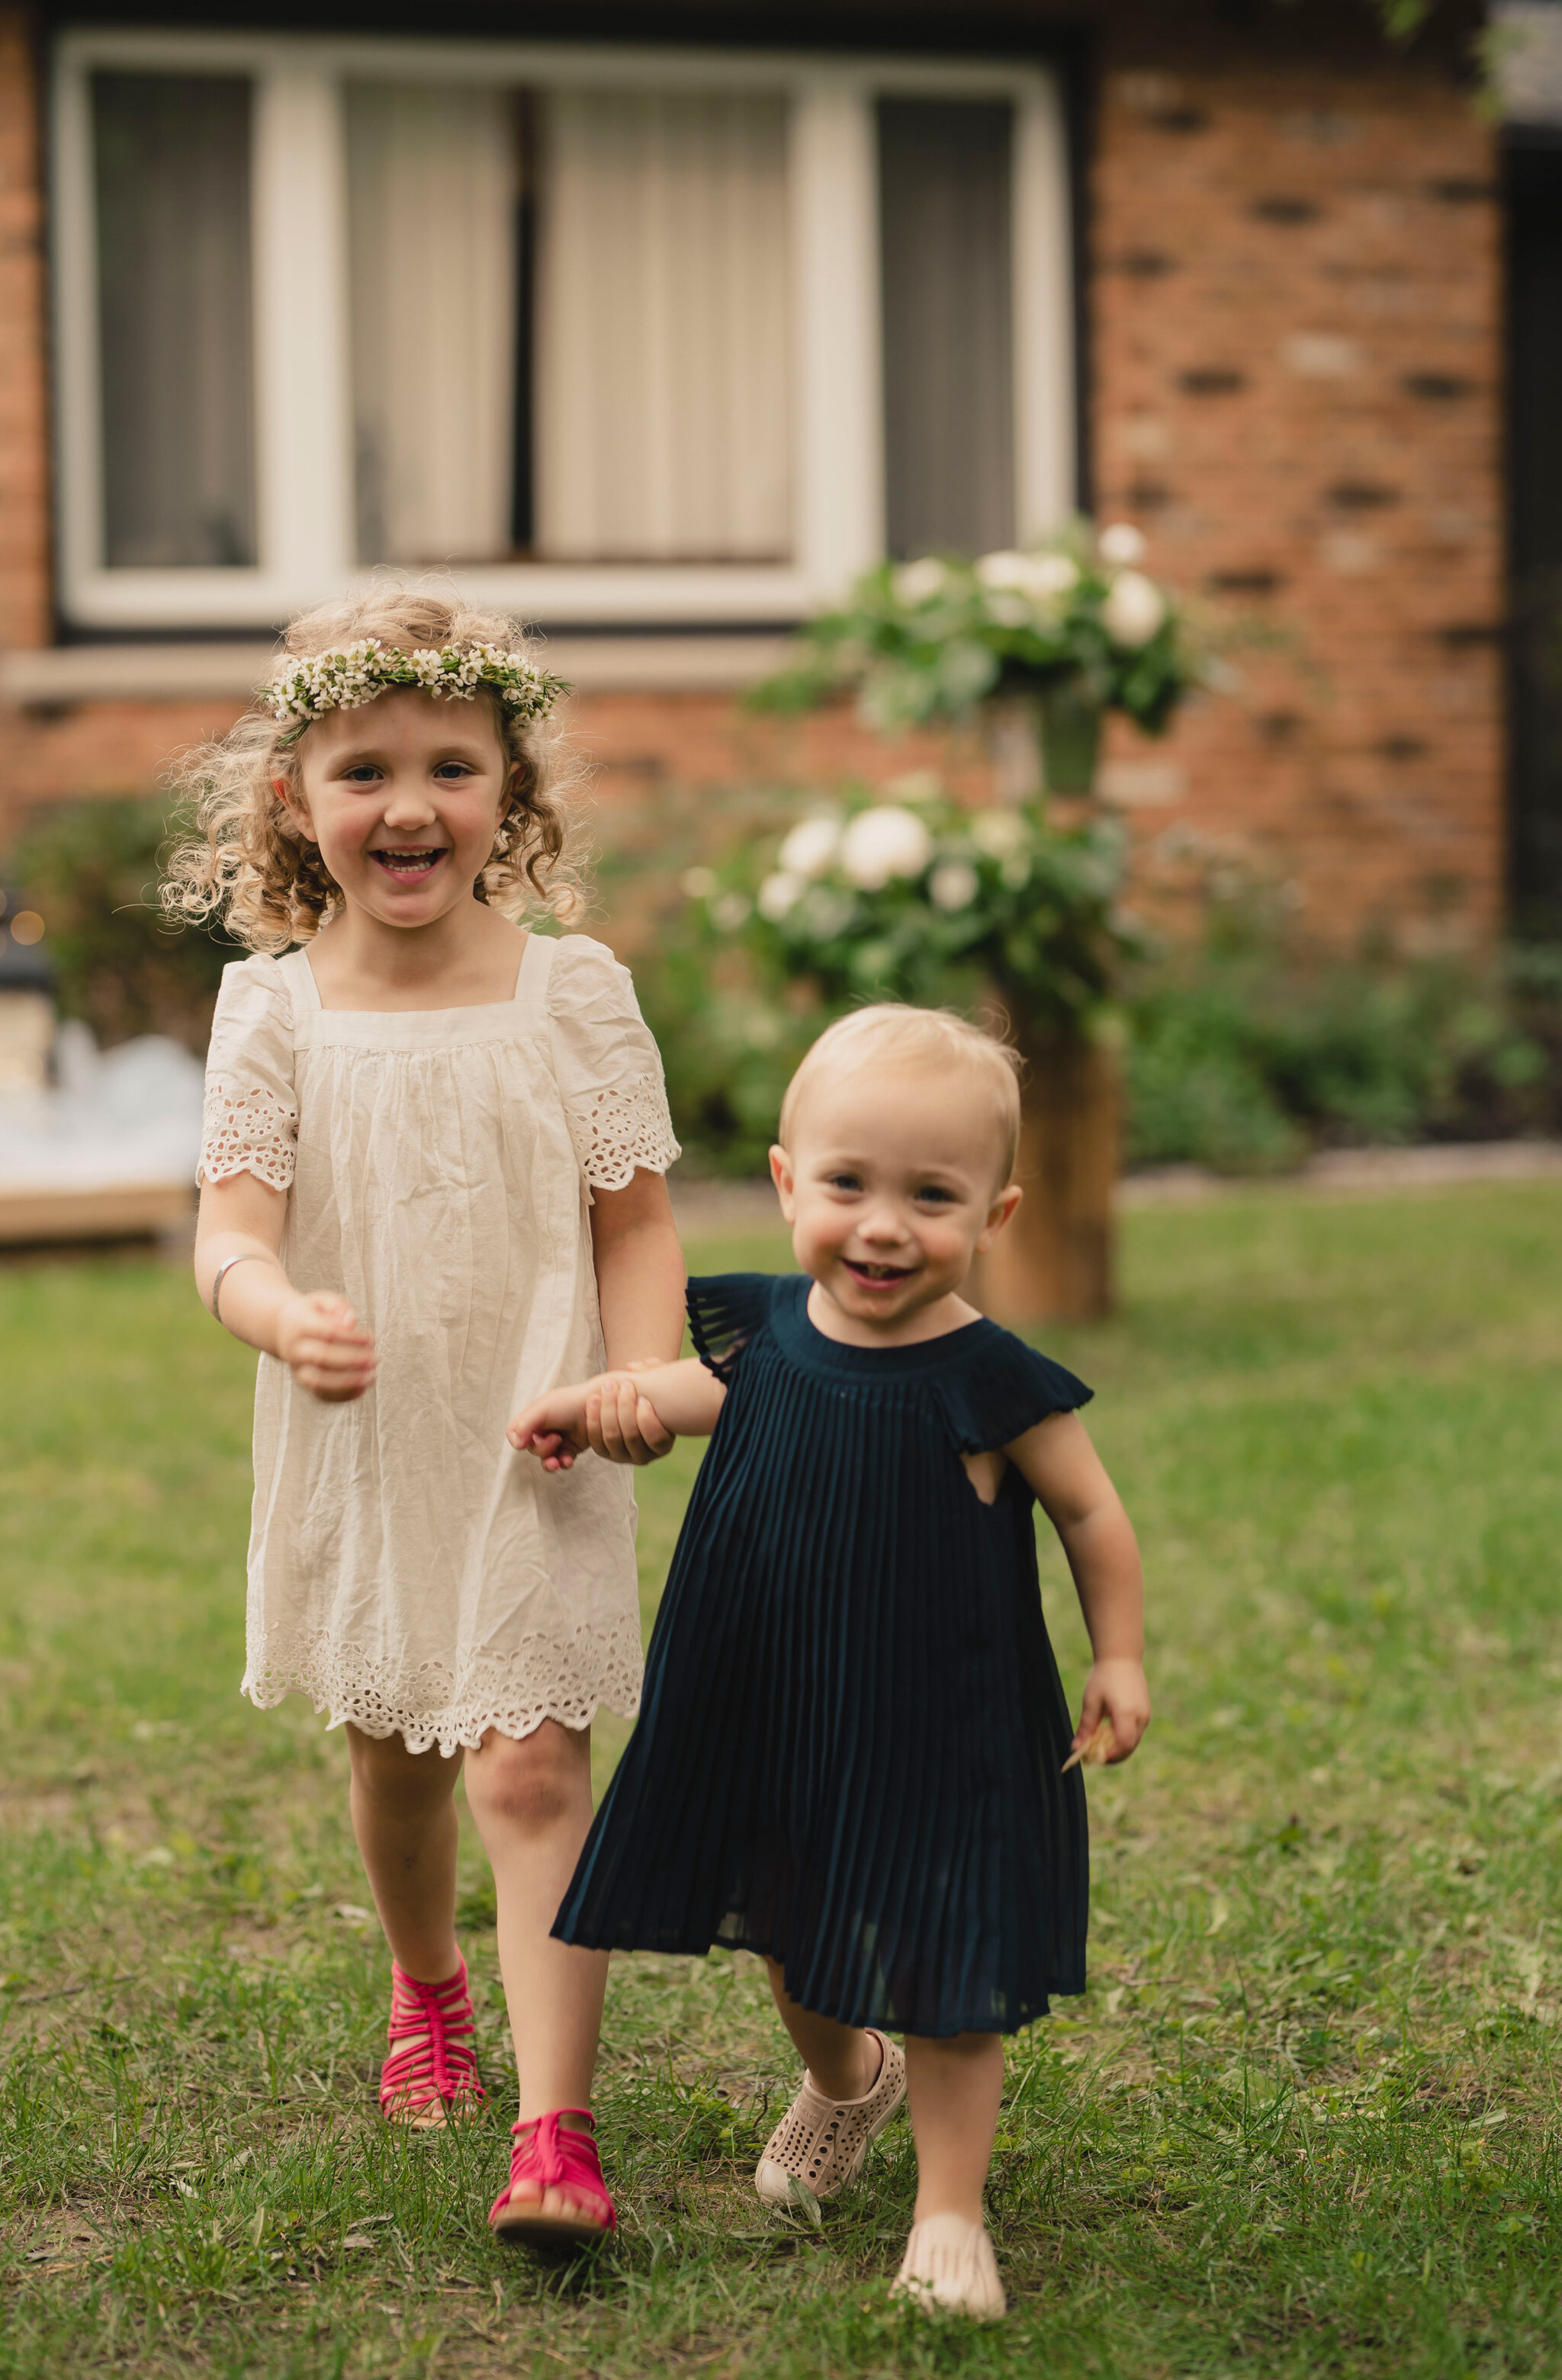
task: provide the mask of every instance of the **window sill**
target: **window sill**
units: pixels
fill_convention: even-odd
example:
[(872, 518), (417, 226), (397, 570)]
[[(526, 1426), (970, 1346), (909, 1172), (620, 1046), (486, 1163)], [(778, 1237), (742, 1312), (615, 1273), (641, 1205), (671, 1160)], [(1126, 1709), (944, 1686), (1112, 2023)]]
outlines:
[[(20, 709), (50, 709), (105, 701), (245, 700), (270, 674), (275, 649), (271, 643), (255, 643), (87, 645), (12, 650), (0, 657), (0, 700)], [(738, 694), (784, 664), (789, 650), (787, 638), (767, 634), (714, 634), (566, 636), (542, 641), (545, 663), (583, 693)]]

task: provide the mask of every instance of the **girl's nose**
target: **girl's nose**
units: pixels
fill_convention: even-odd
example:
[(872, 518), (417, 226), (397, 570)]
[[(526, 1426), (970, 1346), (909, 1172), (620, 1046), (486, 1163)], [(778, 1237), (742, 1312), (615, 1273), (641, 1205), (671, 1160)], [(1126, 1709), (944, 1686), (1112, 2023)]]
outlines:
[(386, 823), (409, 827), (431, 823), (436, 814), (434, 807), (426, 791), (415, 783), (393, 783), (385, 801), (383, 814)]

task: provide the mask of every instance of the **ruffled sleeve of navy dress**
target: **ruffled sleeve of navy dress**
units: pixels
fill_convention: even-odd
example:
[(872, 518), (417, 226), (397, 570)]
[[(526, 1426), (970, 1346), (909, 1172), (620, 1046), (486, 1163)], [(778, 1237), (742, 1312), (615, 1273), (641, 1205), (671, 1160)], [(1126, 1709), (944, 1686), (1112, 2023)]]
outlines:
[(791, 1996), (821, 2015), (931, 2035), (1016, 2029), (1083, 1984), (1089, 1855), (1080, 1773), (1062, 1774), (1072, 1730), (1041, 1610), (1031, 1491), (1011, 1462), (991, 1504), (976, 1493), (960, 1454), (1002, 1447), (1091, 1394), (1076, 1377), (985, 1319), (919, 1346), (864, 1350), (823, 1337), (807, 1317), (808, 1280), (739, 1274), (690, 1282), (688, 1301), (695, 1349), (729, 1391), (693, 1492), (652, 1643), (641, 1718), (590, 1838), (555, 1929), (564, 1940), (697, 1954), (720, 1942), (780, 1959)]

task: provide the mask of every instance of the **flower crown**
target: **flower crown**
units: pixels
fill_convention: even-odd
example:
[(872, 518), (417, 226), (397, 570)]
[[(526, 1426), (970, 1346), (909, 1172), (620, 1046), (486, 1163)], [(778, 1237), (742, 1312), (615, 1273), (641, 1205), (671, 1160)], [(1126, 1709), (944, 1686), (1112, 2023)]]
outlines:
[(533, 665), (522, 653), (482, 643), (405, 651), (385, 649), (372, 637), (341, 650), (290, 659), (262, 691), (280, 724), (295, 723), (280, 742), (290, 745), (314, 722), (331, 710), (359, 708), (392, 688), (416, 688), (444, 698), (472, 699), (480, 686), (493, 687), (509, 711), (529, 723), (545, 717), (560, 696), (571, 690), (567, 682)]

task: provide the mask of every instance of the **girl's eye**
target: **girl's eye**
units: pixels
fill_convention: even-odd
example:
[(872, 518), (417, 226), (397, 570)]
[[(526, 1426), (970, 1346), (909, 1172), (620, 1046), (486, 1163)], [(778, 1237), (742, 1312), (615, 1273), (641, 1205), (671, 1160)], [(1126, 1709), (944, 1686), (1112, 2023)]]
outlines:
[(344, 782), (361, 784), (378, 782), (381, 772), (374, 764), (365, 762), (356, 765), (344, 772)]
[(434, 774), (441, 779), (458, 779), (470, 776), (475, 773), (470, 764), (458, 761), (449, 761), (437, 765)]

